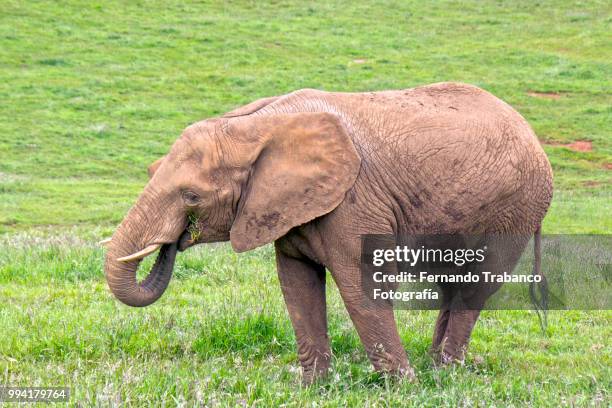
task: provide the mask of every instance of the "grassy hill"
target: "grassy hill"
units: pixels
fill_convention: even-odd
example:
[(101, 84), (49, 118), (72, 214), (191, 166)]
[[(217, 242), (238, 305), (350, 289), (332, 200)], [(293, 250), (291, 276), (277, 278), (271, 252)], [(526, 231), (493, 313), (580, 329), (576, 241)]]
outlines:
[(167, 151), (186, 125), (262, 97), (281, 94), (305, 87), (341, 91), (399, 89), (445, 80), (476, 84), (506, 101), (524, 115), (540, 138), (555, 171), (555, 198), (543, 229), (549, 233), (611, 233), (612, 200), (611, 7), (606, 1), (423, 2), (377, 1), (360, 3), (336, 1), (308, 5), (298, 1), (251, 2), (59, 2), (7, 0), (0, 3), (0, 332), (0, 385), (69, 385), (77, 402), (90, 403), (161, 401), (197, 403), (318, 405), (373, 404), (439, 405), (610, 404), (611, 312), (552, 312), (548, 336), (541, 334), (535, 315), (529, 311), (485, 312), (476, 329), (467, 365), (448, 370), (435, 370), (427, 353), (435, 312), (397, 312), (400, 332), (420, 380), (418, 385), (391, 382), (374, 376), (333, 284), (329, 289), (330, 325), (336, 370), (327, 383), (301, 390), (292, 333), (277, 283), (271, 247), (236, 256), (227, 245), (201, 246), (179, 256), (175, 278), (165, 296), (153, 306), (139, 311), (119, 305), (107, 291), (102, 275), (103, 251), (92, 244), (113, 231), (146, 182), (146, 166)]

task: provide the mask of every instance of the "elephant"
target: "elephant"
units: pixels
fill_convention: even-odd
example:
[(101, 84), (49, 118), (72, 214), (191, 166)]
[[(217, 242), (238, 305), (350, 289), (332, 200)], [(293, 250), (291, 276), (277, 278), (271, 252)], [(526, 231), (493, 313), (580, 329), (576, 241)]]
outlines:
[[(326, 274), (329, 270), (374, 370), (412, 380), (416, 378), (398, 334), (392, 305), (375, 304), (361, 289), (360, 259), (361, 237), (367, 234), (518, 234), (512, 250), (498, 249), (507, 264), (515, 264), (532, 236), (539, 240), (541, 224), (552, 199), (552, 168), (538, 140), (527, 121), (509, 105), (477, 86), (447, 82), (400, 90), (351, 93), (303, 89), (283, 95), (260, 99), (216, 118), (205, 119), (187, 127), (166, 155), (149, 167), (150, 179), (141, 194), (106, 244), (105, 277), (114, 296), (126, 305), (141, 307), (153, 303), (166, 291), (177, 253), (197, 244), (228, 241), (236, 252), (244, 252), (273, 242), (280, 285), (295, 335), (305, 385), (328, 373), (332, 354), (328, 334), (326, 308)], [(432, 350), (442, 363), (462, 362), (482, 304), (471, 310), (455, 310), (443, 304), (434, 327)], [(157, 258), (146, 278), (139, 282), (136, 275), (140, 260), (158, 250)]]

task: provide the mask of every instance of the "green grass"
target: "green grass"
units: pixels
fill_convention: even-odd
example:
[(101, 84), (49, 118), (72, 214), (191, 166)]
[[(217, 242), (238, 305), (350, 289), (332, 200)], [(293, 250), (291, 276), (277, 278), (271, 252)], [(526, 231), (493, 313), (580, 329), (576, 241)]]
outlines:
[(419, 376), (419, 384), (399, 383), (374, 375), (332, 281), (328, 297), (331, 341), (335, 353), (334, 368), (329, 380), (308, 389), (301, 388), (292, 332), (274, 272), (272, 248), (268, 247), (236, 256), (227, 245), (201, 246), (180, 256), (174, 278), (165, 296), (149, 309), (130, 309), (112, 300), (101, 277), (102, 250), (70, 233), (53, 239), (43, 234), (23, 233), (4, 238), (0, 264), (0, 316), (4, 332), (0, 348), (0, 382), (10, 384), (56, 384), (72, 386), (76, 401), (104, 404), (114, 401), (137, 403), (178, 400), (269, 405), (281, 403), (336, 405), (371, 403), (429, 405), (485, 402), (501, 405), (549, 405), (559, 400), (576, 405), (609, 401), (610, 374), (610, 312), (550, 312), (548, 335), (543, 335), (533, 311), (484, 311), (474, 337), (466, 365), (445, 370), (436, 370), (428, 352), (435, 311), (397, 311), (401, 336)]
[[(368, 2), (331, 2), (307, 4), (292, 1), (215, 3), (149, 2), (28, 2), (8, 0), (0, 5), (0, 385), (69, 385), (82, 404), (153, 401), (261, 405), (454, 405), (610, 405), (612, 315), (607, 311), (552, 312), (548, 336), (541, 334), (534, 312), (487, 311), (477, 326), (466, 366), (436, 371), (427, 354), (435, 312), (397, 312), (401, 335), (419, 377), (419, 384), (396, 383), (374, 375), (336, 292), (330, 281), (330, 322), (335, 370), (328, 381), (307, 389), (300, 389), (293, 335), (278, 286), (271, 247), (238, 256), (226, 245), (197, 247), (179, 256), (176, 274), (166, 295), (155, 305), (138, 311), (118, 304), (108, 293), (102, 275), (103, 252), (91, 243), (113, 231), (146, 182), (146, 166), (165, 153), (186, 125), (259, 98), (307, 87), (343, 91), (395, 89), (448, 80), (469, 82), (487, 89), (520, 110), (544, 143), (555, 173), (555, 197), (543, 229), (549, 233), (608, 233), (612, 230), (611, 41), (612, 8), (606, 1)], [(592, 140), (592, 152), (576, 152), (561, 145), (580, 140)]]

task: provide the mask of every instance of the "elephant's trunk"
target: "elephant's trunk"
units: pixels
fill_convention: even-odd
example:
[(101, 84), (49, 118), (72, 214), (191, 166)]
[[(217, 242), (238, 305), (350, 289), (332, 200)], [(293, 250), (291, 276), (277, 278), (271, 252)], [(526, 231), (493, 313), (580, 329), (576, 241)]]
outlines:
[(167, 287), (171, 277), (174, 265), (177, 248), (177, 242), (162, 245), (154, 265), (146, 278), (140, 282), (137, 281), (136, 274), (140, 260), (136, 260), (127, 262), (117, 261), (117, 252), (110, 250), (107, 255), (105, 265), (105, 273), (108, 285), (115, 296), (122, 302), (130, 306), (139, 307), (143, 307), (151, 304), (161, 297)]
[[(178, 238), (185, 227), (184, 221), (170, 216), (173, 212), (171, 203), (167, 202), (161, 207), (165, 210), (164, 217), (158, 217), (159, 211), (155, 210), (154, 201), (160, 204), (158, 199), (149, 199), (152, 195), (145, 192), (128, 214), (115, 232), (108, 246), (105, 262), (105, 274), (108, 285), (114, 295), (122, 302), (130, 306), (139, 307), (147, 306), (159, 299), (167, 287), (171, 277), (178, 247)], [(162, 245), (154, 265), (146, 278), (139, 283), (137, 279), (137, 270), (142, 258), (145, 254), (139, 257), (134, 255), (146, 248), (158, 243)]]

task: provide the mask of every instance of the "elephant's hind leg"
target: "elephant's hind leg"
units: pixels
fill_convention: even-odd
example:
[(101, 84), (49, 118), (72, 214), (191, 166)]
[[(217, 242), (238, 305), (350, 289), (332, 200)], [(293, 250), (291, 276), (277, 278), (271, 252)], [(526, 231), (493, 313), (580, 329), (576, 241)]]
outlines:
[(431, 351), (439, 362), (443, 364), (447, 364), (456, 361), (463, 361), (467, 348), (472, 330), (479, 315), (480, 310), (451, 310), (449, 302), (452, 298), (456, 291), (446, 288), (443, 291), (444, 301), (435, 324)]
[[(445, 309), (441, 310), (436, 327), (434, 337), (434, 350), (438, 352), (438, 359), (440, 363), (445, 364), (456, 362), (463, 362), (466, 354), (471, 334), (477, 320), (488, 299), (502, 286), (498, 283), (486, 283), (482, 282), (475, 285), (471, 285), (445, 293)], [(501, 235), (493, 236), (487, 239), (487, 254), (483, 263), (475, 264), (471, 269), (472, 273), (480, 274), (484, 271), (498, 273), (505, 272), (512, 272), (529, 240), (529, 236), (518, 235)], [(441, 335), (444, 324), (447, 325)]]
[(434, 331), (432, 343), (432, 352), (438, 352), (443, 340), (450, 317), (450, 312), (447, 308), (443, 307), (439, 312), (434, 328)]
[(449, 313), (446, 331), (438, 347), (439, 353), (439, 362), (443, 364), (447, 364), (455, 362), (463, 362), (466, 354), (471, 334), (481, 310), (451, 310)]
[(460, 289), (455, 287), (447, 286), (441, 288), (443, 296), (443, 303), (435, 324), (431, 351), (439, 363), (446, 364), (456, 361), (463, 361), (471, 333), (479, 315), (479, 310), (452, 310), (451, 302), (456, 295), (460, 293)]
[(432, 345), (430, 352), (436, 354), (440, 352), (440, 347), (444, 338), (446, 331), (450, 318), (451, 312), (449, 308), (449, 301), (453, 296), (453, 289), (450, 287), (446, 287), (442, 286), (441, 290), (443, 298), (443, 302), (441, 307), (437, 318), (435, 323), (433, 336)]

